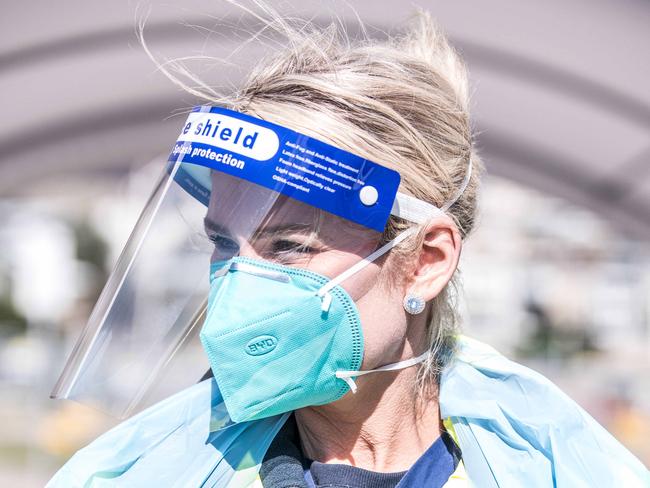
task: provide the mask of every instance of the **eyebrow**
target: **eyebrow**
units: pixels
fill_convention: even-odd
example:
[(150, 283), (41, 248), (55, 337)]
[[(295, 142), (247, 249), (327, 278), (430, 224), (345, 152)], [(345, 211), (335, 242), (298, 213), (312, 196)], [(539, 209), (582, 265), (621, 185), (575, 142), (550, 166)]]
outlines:
[[(291, 231), (299, 231), (312, 230), (312, 225), (307, 223), (302, 224), (292, 223), (287, 224), (279, 224), (265, 227), (254, 234), (254, 238), (264, 237), (270, 234), (278, 233), (279, 234)], [(204, 217), (204, 225), (206, 232), (209, 231), (220, 234), (226, 237), (232, 237), (232, 234), (228, 228), (216, 222), (208, 217)]]

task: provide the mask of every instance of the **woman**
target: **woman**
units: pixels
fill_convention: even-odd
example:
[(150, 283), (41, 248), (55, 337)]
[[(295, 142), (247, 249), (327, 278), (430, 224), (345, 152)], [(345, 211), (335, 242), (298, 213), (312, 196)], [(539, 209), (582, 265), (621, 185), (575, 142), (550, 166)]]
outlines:
[[(463, 243), (474, 227), (481, 164), (472, 139), (466, 71), (460, 59), (426, 14), (421, 14), (406, 34), (384, 42), (343, 43), (335, 29), (295, 31), (281, 21), (276, 28), (289, 36), (290, 48), (268, 63), (259, 66), (237, 94), (226, 100), (190, 89), (210, 102), (230, 108), (199, 108), (188, 118), (173, 152), (160, 194), (177, 185), (207, 206), (204, 230), (210, 241), (210, 298), (200, 337), (215, 379), (208, 379), (133, 418), (76, 455), (52, 480), (51, 486), (246, 486), (282, 487), (539, 486), (647, 486), (647, 470), (576, 405), (535, 373), (507, 361), (489, 348), (458, 336), (455, 275)], [(109, 287), (118, 299), (104, 299), (90, 351), (101, 338), (131, 271), (132, 258)]]

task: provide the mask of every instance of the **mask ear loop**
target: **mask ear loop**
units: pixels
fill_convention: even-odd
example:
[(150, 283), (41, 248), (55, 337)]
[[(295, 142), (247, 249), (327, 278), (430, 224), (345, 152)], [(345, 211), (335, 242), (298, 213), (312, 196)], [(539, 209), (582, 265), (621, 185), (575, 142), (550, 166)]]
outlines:
[(331, 304), (332, 298), (329, 292), (335, 287), (383, 255), (391, 249), (399, 244), (404, 240), (418, 231), (418, 227), (413, 227), (401, 233), (395, 238), (382, 246), (368, 256), (349, 268), (345, 271), (334, 278), (318, 290), (316, 294), (322, 299), (322, 311), (327, 312)]
[(364, 375), (376, 372), (401, 370), (422, 362), (426, 360), (430, 354), (428, 351), (416, 357), (399, 362), (379, 367), (375, 369), (362, 371), (344, 370), (340, 370), (335, 373), (336, 377), (342, 379), (347, 383), (353, 393), (356, 393), (357, 387), (354, 378)]
[[(392, 209), (391, 214), (418, 224), (423, 224), (437, 215), (444, 214), (460, 197), (464, 192), (471, 178), (472, 170), (472, 162), (470, 158), (465, 176), (460, 186), (451, 199), (440, 208), (418, 199), (398, 192)], [(368, 256), (335, 277), (318, 290), (316, 294), (321, 298), (321, 307), (323, 312), (328, 313), (332, 300), (330, 291), (347, 279), (358, 272), (412, 235), (418, 232), (419, 226), (410, 228), (399, 234), (393, 239), (376, 250)]]

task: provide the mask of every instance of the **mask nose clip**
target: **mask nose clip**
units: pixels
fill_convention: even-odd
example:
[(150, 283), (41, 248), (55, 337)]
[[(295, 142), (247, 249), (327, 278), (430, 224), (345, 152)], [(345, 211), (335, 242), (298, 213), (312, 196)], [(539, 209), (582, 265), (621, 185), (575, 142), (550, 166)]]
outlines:
[(213, 280), (219, 277), (223, 276), (227, 274), (231, 268), (232, 264), (230, 261), (223, 266), (219, 267), (216, 271), (213, 272), (211, 276), (211, 280)]
[(244, 261), (232, 261), (215, 271), (212, 276), (213, 279), (225, 275), (230, 271), (238, 271), (268, 279), (284, 283), (289, 283), (292, 281), (290, 276), (286, 273), (265, 268), (255, 264)]

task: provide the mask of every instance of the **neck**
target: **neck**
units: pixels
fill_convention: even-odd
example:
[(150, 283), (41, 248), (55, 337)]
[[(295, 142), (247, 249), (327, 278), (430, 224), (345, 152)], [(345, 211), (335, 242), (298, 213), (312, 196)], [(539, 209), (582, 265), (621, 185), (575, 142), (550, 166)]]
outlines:
[(413, 464), (440, 435), (440, 418), (436, 394), (426, 399), (418, 398), (414, 387), (418, 367), (414, 366), (397, 372), (379, 372), (358, 378), (359, 391), (355, 394), (349, 393), (336, 402), (322, 406), (304, 408), (295, 413), (305, 457), (322, 462), (347, 464), (378, 472), (396, 472), (408, 470)]

